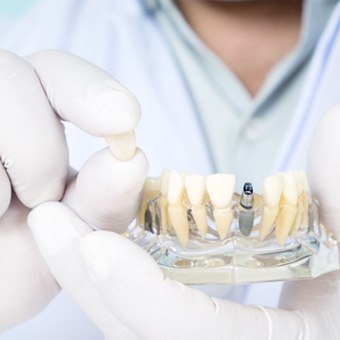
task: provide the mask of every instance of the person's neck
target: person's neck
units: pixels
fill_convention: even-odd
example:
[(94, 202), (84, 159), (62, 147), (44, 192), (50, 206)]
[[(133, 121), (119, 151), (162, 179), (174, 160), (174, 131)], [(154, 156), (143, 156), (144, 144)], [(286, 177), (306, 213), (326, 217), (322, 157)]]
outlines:
[(302, 0), (241, 1), (177, 0), (177, 5), (191, 27), (202, 40), (234, 73), (244, 85), (252, 96), (258, 92), (272, 67), (294, 48), (299, 38), (301, 23)]

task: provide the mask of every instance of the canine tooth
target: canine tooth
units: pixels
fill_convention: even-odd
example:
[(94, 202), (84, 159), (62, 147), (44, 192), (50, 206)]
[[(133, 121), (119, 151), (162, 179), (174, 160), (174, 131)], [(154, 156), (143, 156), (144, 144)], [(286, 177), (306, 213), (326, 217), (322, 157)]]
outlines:
[(184, 246), (187, 244), (189, 237), (189, 228), (186, 208), (182, 205), (169, 205), (168, 208), (169, 218), (170, 222), (173, 227), (178, 238), (181, 244)]
[(184, 246), (187, 244), (189, 237), (189, 228), (187, 215), (187, 211), (183, 201), (184, 193), (185, 188), (183, 175), (174, 171), (170, 172), (168, 180), (168, 190), (167, 194), (168, 204), (168, 214), (170, 222), (181, 244)]
[(207, 179), (207, 189), (209, 196), (214, 208), (221, 208), (221, 209), (225, 208), (230, 204), (234, 190), (235, 180), (235, 176), (230, 174), (224, 174), (220, 173), (218, 174), (210, 175)]
[(217, 229), (219, 235), (222, 240), (226, 237), (230, 229), (231, 224), (233, 217), (233, 213), (232, 209), (229, 207), (225, 209), (214, 209), (214, 210), (213, 214)]
[(119, 134), (108, 136), (106, 136), (106, 140), (111, 151), (114, 156), (118, 159), (124, 161), (130, 160), (135, 155), (136, 149), (136, 141), (135, 134), (134, 130), (132, 130), (127, 132)]
[(284, 183), (283, 192), (281, 200), (280, 209), (277, 219), (276, 224), (276, 238), (278, 243), (282, 246), (285, 242), (293, 227), (296, 219), (297, 212), (298, 194), (297, 187), (295, 179), (293, 172), (288, 172), (284, 174)]
[(191, 205), (191, 211), (198, 229), (203, 237), (206, 235), (208, 227), (207, 226), (207, 217), (206, 208), (204, 203), (205, 197), (205, 177), (198, 175), (187, 175), (185, 178), (185, 185), (188, 198)]

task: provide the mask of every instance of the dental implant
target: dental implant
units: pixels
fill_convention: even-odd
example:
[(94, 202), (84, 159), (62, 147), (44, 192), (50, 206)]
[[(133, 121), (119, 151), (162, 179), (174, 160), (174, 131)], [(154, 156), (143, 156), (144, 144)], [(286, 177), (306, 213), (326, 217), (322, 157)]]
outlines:
[(243, 187), (243, 189), (240, 200), (239, 209), (239, 229), (244, 236), (248, 236), (250, 235), (254, 225), (254, 216), (255, 216), (253, 207), (254, 205), (254, 195), (252, 183), (246, 182)]

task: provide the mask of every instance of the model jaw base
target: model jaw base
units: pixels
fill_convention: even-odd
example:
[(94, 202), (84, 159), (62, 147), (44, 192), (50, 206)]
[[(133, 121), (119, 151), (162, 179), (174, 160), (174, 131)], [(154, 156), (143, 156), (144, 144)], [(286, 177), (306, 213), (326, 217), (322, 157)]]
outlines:
[[(187, 284), (198, 284), (221, 283), (235, 284), (311, 278), (339, 269), (339, 245), (319, 222), (318, 215), (318, 204), (310, 198), (305, 189), (289, 188), (268, 198), (268, 188), (260, 195), (254, 194), (242, 202), (242, 195), (234, 193), (231, 198), (219, 192), (214, 202), (209, 195), (202, 195), (202, 179), (198, 183), (200, 187), (197, 194), (191, 187), (193, 206), (185, 193), (185, 178), (178, 177), (172, 181), (177, 188), (171, 191), (170, 197), (158, 191), (156, 196), (150, 199), (150, 194), (142, 206), (145, 210), (137, 222), (137, 226), (131, 228), (126, 235), (152, 255), (167, 276)], [(201, 222), (205, 219), (204, 229), (194, 221), (196, 217)]]

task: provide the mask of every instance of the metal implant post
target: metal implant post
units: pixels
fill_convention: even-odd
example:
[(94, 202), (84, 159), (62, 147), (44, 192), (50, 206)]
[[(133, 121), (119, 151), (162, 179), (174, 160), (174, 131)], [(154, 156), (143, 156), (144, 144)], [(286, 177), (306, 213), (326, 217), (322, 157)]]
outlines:
[(243, 190), (240, 201), (240, 205), (239, 210), (240, 208), (239, 219), (239, 228), (242, 234), (246, 236), (249, 236), (252, 230), (254, 222), (254, 212), (253, 208), (254, 200), (253, 187), (251, 183), (247, 181), (244, 185)]

